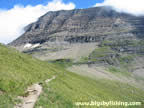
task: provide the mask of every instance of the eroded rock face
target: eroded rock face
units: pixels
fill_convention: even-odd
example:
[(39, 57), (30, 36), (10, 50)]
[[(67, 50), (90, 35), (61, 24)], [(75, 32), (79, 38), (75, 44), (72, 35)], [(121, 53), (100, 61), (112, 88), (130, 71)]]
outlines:
[[(143, 55), (144, 53), (144, 16), (138, 17), (123, 13), (119, 13), (113, 10), (109, 7), (94, 7), (96, 8), (82, 9), (78, 9), (67, 11), (61, 10), (63, 11), (49, 12), (40, 18), (37, 22), (31, 24), (25, 27), (25, 33), (17, 39), (9, 44), (12, 46), (25, 53), (31, 54), (39, 59), (45, 60), (54, 59), (63, 59), (68, 58), (75, 59), (80, 58), (84, 56), (88, 56), (92, 53), (95, 48), (104, 46), (109, 47), (115, 52), (115, 54), (119, 53), (138, 54)], [(104, 59), (105, 60), (113, 59), (107, 55)], [(114, 63), (115, 65), (115, 60)]]
[(12, 46), (25, 53), (30, 54), (35, 57), (42, 60), (72, 59), (76, 62), (85, 63), (89, 65), (93, 64), (110, 65), (114, 65), (121, 68), (125, 64), (131, 68), (126, 68), (127, 71), (134, 72), (144, 71), (143, 70), (144, 61), (143, 63), (144, 56), (143, 58), (144, 52), (144, 16), (137, 17), (135, 16), (123, 13), (119, 13), (113, 10), (109, 7), (94, 7), (96, 8), (82, 9), (78, 9), (67, 11), (63, 11), (49, 12), (43, 16), (36, 22), (29, 25), (25, 28), (25, 33), (17, 39), (9, 44)]
[(99, 42), (104, 40), (107, 39), (111, 40), (112, 39), (116, 40), (123, 39), (128, 39), (143, 38), (144, 29), (144, 18), (142, 17), (137, 17), (127, 14), (122, 13), (118, 13), (108, 7), (98, 7), (94, 8), (84, 9), (79, 9), (67, 11), (63, 11), (49, 12), (43, 16), (39, 18), (40, 19), (36, 22), (29, 25), (25, 28), (26, 32), (20, 37), (11, 43), (9, 45), (16, 46), (28, 43), (36, 44), (37, 43), (53, 42), (57, 41), (61, 42), (66, 41), (70, 43), (82, 43), (95, 42)]

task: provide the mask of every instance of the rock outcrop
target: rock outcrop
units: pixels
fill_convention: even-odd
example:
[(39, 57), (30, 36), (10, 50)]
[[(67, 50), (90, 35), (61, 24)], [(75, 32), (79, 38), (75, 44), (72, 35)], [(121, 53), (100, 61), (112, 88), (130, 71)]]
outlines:
[(119, 13), (113, 10), (109, 7), (94, 7), (96, 8), (82, 9), (78, 9), (67, 11), (61, 10), (63, 11), (49, 12), (41, 17), (40, 17), (38, 21), (27, 26), (25, 29), (26, 32), (21, 36), (9, 45), (16, 46), (28, 43), (36, 44), (37, 43), (54, 42), (56, 41), (61, 42), (65, 41), (71, 43), (79, 43), (98, 42), (102, 41), (106, 39), (112, 40), (111, 39), (117, 40), (122, 39), (130, 39), (143, 38), (144, 29), (144, 17), (138, 17), (123, 13)]
[(144, 53), (144, 16), (134, 16), (129, 14), (123, 13), (119, 13), (113, 10), (109, 7), (93, 7), (95, 8), (82, 9), (78, 9), (66, 11), (62, 10), (63, 11), (50, 12), (39, 18), (37, 22), (31, 24), (25, 27), (25, 33), (17, 39), (9, 44), (14, 47), (24, 52), (31, 54), (36, 57), (44, 60), (51, 59), (55, 59), (70, 58), (74, 59), (78, 57), (89, 56), (96, 47), (100, 46), (100, 47), (104, 46), (109, 47), (114, 51), (116, 51), (116, 54), (119, 53), (141, 54), (142, 56)]

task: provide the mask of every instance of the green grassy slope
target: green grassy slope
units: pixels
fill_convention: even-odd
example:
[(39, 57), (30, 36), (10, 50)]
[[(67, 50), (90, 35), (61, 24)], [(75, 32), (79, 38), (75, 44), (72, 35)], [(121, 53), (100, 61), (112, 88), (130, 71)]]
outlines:
[(9, 107), (7, 105), (11, 108), (11, 104), (14, 104), (15, 100), (14, 102), (13, 98), (19, 95), (24, 95), (24, 92), (26, 88), (30, 85), (34, 83), (43, 81), (51, 77), (55, 73), (60, 71), (57, 66), (57, 68), (56, 69), (55, 65), (49, 64), (45, 62), (40, 61), (35, 59), (30, 56), (23, 54), (13, 49), (8, 48), (2, 45), (0, 45), (0, 93), (0, 108), (5, 108)]
[[(76, 107), (74, 103), (77, 101), (107, 101), (111, 100), (116, 101), (138, 101), (143, 102), (144, 96), (144, 91), (140, 89), (127, 85), (129, 84), (124, 84), (117, 82), (106, 80), (95, 80), (72, 73), (69, 72), (65, 70), (65, 66), (61, 65), (57, 63), (49, 63), (40, 61), (35, 59), (30, 56), (23, 54), (20, 53), (14, 50), (1, 45), (0, 46), (0, 108), (13, 108), (13, 104), (16, 102), (15, 98), (19, 95), (25, 95), (24, 92), (28, 86), (33, 84), (34, 83), (38, 82), (42, 82), (47, 79), (53, 76), (53, 75), (57, 75), (56, 79), (51, 82), (47, 84), (43, 83), (43, 92), (40, 97), (36, 105), (36, 108), (38, 108), (41, 106), (44, 108), (74, 108)], [(138, 108), (138, 106), (137, 106), (133, 108)], [(143, 108), (144, 106), (140, 107)], [(108, 107), (111, 108), (113, 107)]]
[[(66, 71), (65, 70), (64, 68), (67, 68), (67, 66), (71, 66), (70, 62), (63, 62), (63, 59), (62, 62), (56, 62), (57, 65), (61, 66), (61, 68), (65, 72), (57, 76), (57, 78), (51, 82), (47, 84), (43, 84), (44, 90), (44, 91), (40, 97), (36, 105), (36, 108), (38, 108), (41, 106), (45, 108), (78, 108), (76, 107), (82, 108), (103, 108), (102, 106), (96, 107), (98, 106), (76, 106), (75, 103), (76, 102), (84, 102), (99, 101), (97, 102), (106, 101), (113, 101), (136, 102), (142, 102), (143, 105), (141, 106), (131, 106), (127, 108), (129, 108), (133, 107), (134, 108), (143, 108), (144, 106), (144, 90), (128, 85), (130, 84), (125, 83), (121, 83), (117, 81), (102, 79), (101, 80), (97, 79), (93, 79), (83, 76), (77, 75), (77, 74)], [(116, 108), (116, 107), (120, 108), (124, 108), (124, 106), (110, 106), (105, 108)]]
[[(93, 80), (89, 78), (80, 76), (73, 73), (68, 72), (58, 77), (54, 80), (48, 84), (44, 84), (43, 87), (44, 87), (44, 91), (40, 97), (36, 105), (36, 108), (39, 108), (41, 105), (43, 108), (77, 108), (78, 106), (76, 107), (75, 102), (80, 102), (103, 101), (113, 101), (136, 102), (143, 102), (144, 98), (144, 91), (137, 88), (131, 86), (127, 84), (120, 83), (115, 81), (105, 80)], [(98, 107), (94, 106), (79, 106), (81, 108), (104, 108), (101, 106)], [(124, 106), (110, 106), (106, 108), (124, 108)], [(144, 105), (140, 106), (131, 106), (127, 108), (143, 108), (144, 106)]]

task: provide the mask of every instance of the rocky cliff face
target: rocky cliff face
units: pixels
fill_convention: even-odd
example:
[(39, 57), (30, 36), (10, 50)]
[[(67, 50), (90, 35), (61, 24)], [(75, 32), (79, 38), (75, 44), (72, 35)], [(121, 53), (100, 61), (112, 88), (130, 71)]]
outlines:
[(39, 20), (38, 21), (34, 23), (29, 25), (25, 28), (26, 32), (21, 36), (17, 39), (11, 43), (11, 45), (16, 46), (28, 43), (37, 43), (52, 42), (57, 41), (61, 42), (65, 41), (71, 43), (82, 43), (95, 42), (99, 42), (104, 40), (107, 39), (111, 40), (112, 39), (116, 40), (123, 39), (130, 39), (143, 38), (144, 29), (144, 18), (142, 17), (137, 17), (130, 15), (122, 13), (118, 13), (108, 7), (97, 7), (95, 8), (83, 9), (79, 9), (67, 11), (65, 11), (49, 12), (43, 16), (39, 18)]
[[(66, 57), (72, 54), (71, 52), (76, 52), (76, 48), (81, 51), (83, 47), (90, 49), (91, 52), (97, 45), (103, 47), (101, 46), (106, 46), (119, 53), (129, 53), (144, 54), (144, 49), (143, 45), (144, 41), (144, 17), (138, 17), (123, 13), (119, 13), (113, 10), (109, 7), (94, 7), (96, 8), (82, 9), (78, 9), (67, 11), (61, 10), (63, 11), (49, 12), (41, 17), (40, 17), (38, 21), (27, 26), (25, 29), (26, 32), (21, 36), (10, 44), (10, 45), (15, 47), (22, 51), (23, 51), (27, 53), (36, 54), (37, 57), (44, 55), (51, 58), (52, 57), (56, 58), (55, 57), (54, 55), (66, 55), (63, 57)], [(48, 54), (49, 52), (54, 53), (52, 56)], [(73, 53), (75, 57), (79, 52), (77, 54)]]
[[(43, 16), (36, 22), (29, 25), (25, 28), (25, 33), (17, 39), (9, 44), (12, 46), (25, 53), (31, 54), (35, 57), (42, 60), (71, 59), (75, 60), (75, 62), (90, 64), (97, 64), (106, 65), (114, 65), (120, 69), (124, 69), (124, 71), (142, 72), (144, 64), (143, 60), (144, 48), (144, 16), (138, 17), (123, 13), (119, 13), (113, 10), (109, 7), (94, 7), (96, 8), (82, 9), (78, 9), (67, 11), (63, 11), (49, 12)], [(112, 68), (111, 70), (117, 70)]]

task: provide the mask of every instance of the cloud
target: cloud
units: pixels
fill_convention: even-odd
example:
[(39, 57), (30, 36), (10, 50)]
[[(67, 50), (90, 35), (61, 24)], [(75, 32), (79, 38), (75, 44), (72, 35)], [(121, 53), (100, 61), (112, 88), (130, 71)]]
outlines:
[(137, 16), (140, 15), (144, 15), (144, 0), (104, 0), (104, 2), (102, 3), (98, 3), (94, 6), (110, 6), (116, 10), (116, 11), (121, 12), (129, 13)]
[(72, 3), (70, 3), (66, 4), (61, 1), (63, 0), (54, 0), (52, 1), (47, 3), (47, 5), (39, 5), (33, 6), (29, 5), (24, 7), (25, 6), (19, 5), (15, 5), (14, 8), (13, 8), (9, 10), (0, 10), (0, 43), (5, 43), (5, 44), (10, 42), (15, 39), (23, 33), (24, 33), (24, 27), (29, 24), (36, 21), (38, 18), (44, 14), (49, 11), (55, 11), (63, 9), (66, 10), (74, 9), (75, 7), (76, 6)]

